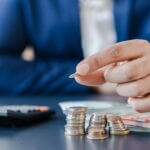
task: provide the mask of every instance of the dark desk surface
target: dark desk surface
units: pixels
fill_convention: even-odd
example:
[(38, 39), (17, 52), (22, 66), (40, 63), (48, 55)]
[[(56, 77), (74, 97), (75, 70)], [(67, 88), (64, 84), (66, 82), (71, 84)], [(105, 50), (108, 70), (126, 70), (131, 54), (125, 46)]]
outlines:
[(112, 97), (106, 96), (102, 97), (88, 96), (70, 96), (66, 97), (62, 96), (50, 96), (52, 97), (45, 96), (43, 97), (39, 96), (34, 97), (32, 96), (30, 97), (0, 97), (0, 105), (7, 104), (29, 104), (46, 105), (50, 106), (57, 111), (57, 115), (55, 119), (50, 121), (39, 124), (34, 126), (19, 128), (0, 128), (0, 150), (142, 150), (146, 150), (150, 149), (150, 134), (142, 133), (133, 133), (128, 135), (122, 136), (112, 136), (105, 140), (89, 140), (84, 136), (73, 136), (75, 137), (68, 136), (64, 136), (64, 129), (65, 119), (58, 105), (58, 101), (73, 100), (88, 100), (93, 99), (93, 100), (97, 99), (102, 100), (111, 100), (122, 101), (122, 99), (118, 97)]

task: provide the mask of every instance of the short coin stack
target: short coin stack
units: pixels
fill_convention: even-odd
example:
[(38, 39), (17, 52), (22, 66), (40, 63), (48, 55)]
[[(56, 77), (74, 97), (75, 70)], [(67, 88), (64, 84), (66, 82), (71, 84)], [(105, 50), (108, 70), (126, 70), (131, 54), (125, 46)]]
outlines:
[(117, 135), (122, 135), (127, 134), (131, 131), (129, 130), (128, 130), (126, 126), (124, 124), (120, 116), (112, 115), (107, 115), (107, 120), (110, 131), (110, 134)]
[(81, 135), (85, 134), (85, 122), (87, 110), (87, 107), (70, 107), (68, 110), (66, 118), (67, 124), (65, 126), (65, 135)]
[(89, 122), (88, 133), (88, 139), (105, 139), (109, 136), (106, 135), (106, 129), (105, 131), (106, 123), (106, 116), (104, 115), (94, 113), (93, 115), (92, 113), (92, 115)]

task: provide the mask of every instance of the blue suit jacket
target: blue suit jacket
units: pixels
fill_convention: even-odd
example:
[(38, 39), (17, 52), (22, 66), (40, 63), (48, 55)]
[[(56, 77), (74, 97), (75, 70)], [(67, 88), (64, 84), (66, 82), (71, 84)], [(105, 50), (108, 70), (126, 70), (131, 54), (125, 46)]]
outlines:
[[(83, 57), (81, 48), (79, 15), (78, 4), (78, 0), (1, 0), (0, 3), (0, 93), (13, 93), (17, 94), (22, 93), (57, 93), (80, 92), (87, 92), (89, 88), (78, 84), (73, 80), (67, 78), (67, 76), (75, 71), (75, 66)], [(150, 40), (150, 0), (115, 0), (114, 8), (115, 24), (117, 33), (118, 41), (138, 38), (143, 39)], [(27, 45), (31, 45), (35, 48), (36, 58), (34, 62), (26, 62), (21, 59), (20, 56), (23, 50)]]

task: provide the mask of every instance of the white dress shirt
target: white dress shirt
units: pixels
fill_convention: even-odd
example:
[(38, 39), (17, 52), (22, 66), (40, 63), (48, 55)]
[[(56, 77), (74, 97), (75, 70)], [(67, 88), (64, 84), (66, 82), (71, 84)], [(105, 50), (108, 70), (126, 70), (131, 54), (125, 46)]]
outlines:
[(114, 25), (113, 6), (113, 0), (80, 0), (80, 13), (81, 25), (82, 45), (84, 56), (86, 57), (95, 53), (110, 45), (111, 45), (116, 42), (116, 33)]

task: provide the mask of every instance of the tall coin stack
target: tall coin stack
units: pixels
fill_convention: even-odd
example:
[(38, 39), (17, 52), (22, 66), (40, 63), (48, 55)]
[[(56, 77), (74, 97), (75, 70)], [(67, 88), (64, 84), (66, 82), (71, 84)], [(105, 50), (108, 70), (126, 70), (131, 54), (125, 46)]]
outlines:
[(65, 135), (72, 135), (70, 136), (77, 135), (81, 135), (85, 134), (85, 122), (87, 110), (87, 107), (70, 107), (68, 110), (66, 118), (67, 125), (66, 123), (65, 128)]
[(121, 117), (120, 116), (112, 115), (107, 115), (107, 120), (110, 131), (110, 134), (117, 135), (121, 135), (128, 134), (130, 131), (124, 124)]
[(95, 113), (93, 114), (92, 114), (91, 118), (90, 118), (88, 130), (88, 134), (87, 138), (90, 139), (106, 139), (108, 137), (105, 129), (106, 125), (106, 116), (101, 114), (97, 114)]

